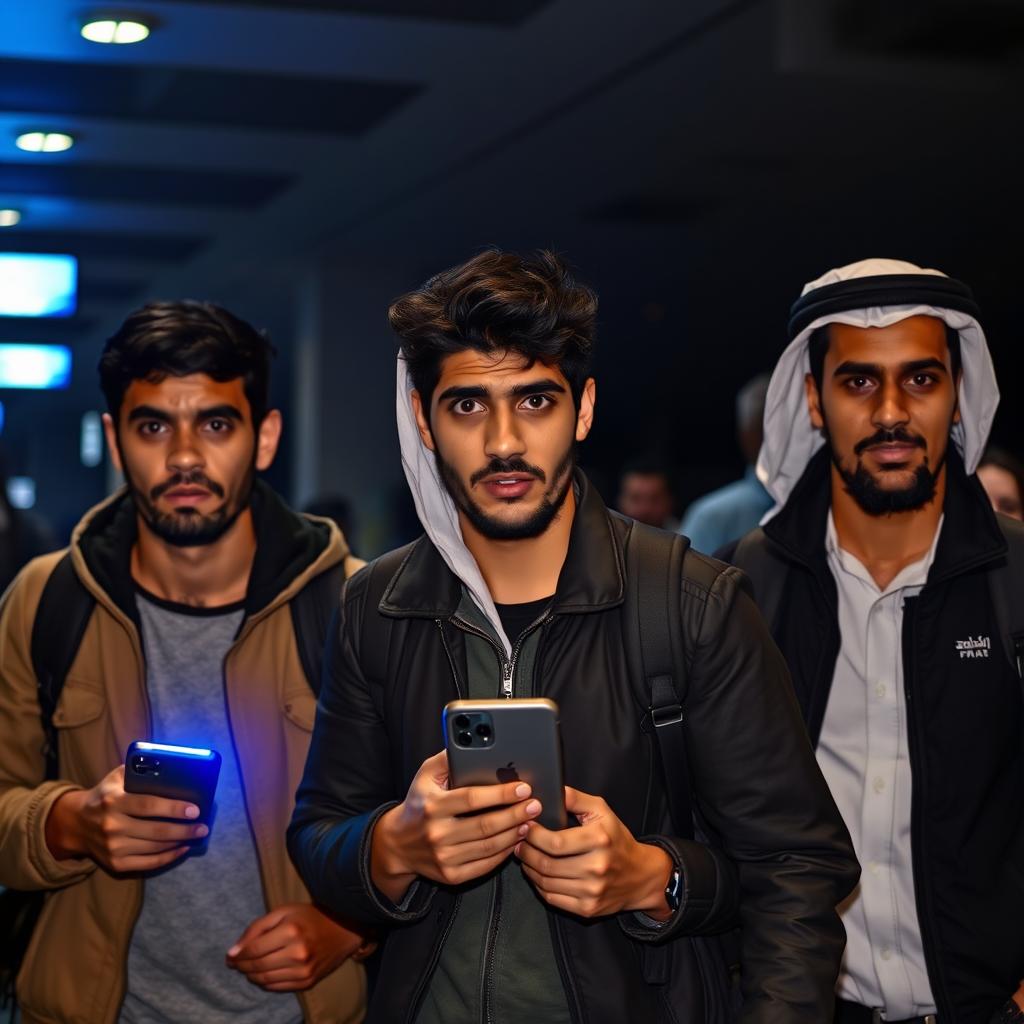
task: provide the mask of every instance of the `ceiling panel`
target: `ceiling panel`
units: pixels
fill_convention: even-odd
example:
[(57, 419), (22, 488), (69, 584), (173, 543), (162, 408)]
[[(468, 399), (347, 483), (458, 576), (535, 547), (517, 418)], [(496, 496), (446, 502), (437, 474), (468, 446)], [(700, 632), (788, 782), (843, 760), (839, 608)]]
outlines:
[[(427, 20), (489, 24), (512, 26), (521, 24), (538, 11), (550, 4), (553, 0), (206, 0), (207, 3), (234, 6), (260, 6), (290, 10), (301, 9), (350, 14), (354, 13), (417, 18)], [(181, 2), (181, 0), (165, 0), (165, 2)], [(190, 4), (195, 0), (184, 0)]]
[(221, 71), (74, 63), (0, 58), (0, 109), (32, 115), (105, 117), (150, 122), (230, 125), (234, 127), (330, 133), (355, 136), (366, 132), (418, 93), (422, 87), (411, 84)]
[(176, 203), (244, 208), (256, 208), (277, 195), (291, 180), (289, 176), (184, 170), (166, 171), (158, 168), (75, 164), (47, 165), (39, 163), (20, 162), (16, 163), (0, 163), (0, 194), (62, 196), (83, 199), (107, 199), (129, 202)]
[(84, 258), (108, 258), (120, 260), (133, 260), (174, 262), (192, 256), (207, 240), (199, 237), (162, 236), (150, 233), (143, 235), (116, 233), (62, 231), (26, 231), (19, 228), (0, 234), (0, 250), (12, 252), (65, 252)]

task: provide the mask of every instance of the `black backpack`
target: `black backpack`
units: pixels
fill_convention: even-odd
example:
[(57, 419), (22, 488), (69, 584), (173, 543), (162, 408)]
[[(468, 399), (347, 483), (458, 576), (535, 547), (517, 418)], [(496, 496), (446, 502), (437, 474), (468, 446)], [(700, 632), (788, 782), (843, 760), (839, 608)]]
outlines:
[[(68, 673), (77, 653), (95, 605), (95, 599), (84, 586), (74, 569), (69, 552), (57, 562), (44, 587), (34, 619), (31, 640), (31, 655), (44, 734), (45, 778), (50, 781), (59, 777), (57, 738), (53, 717)], [(306, 678), (315, 695), (320, 696), (322, 655), (331, 618), (338, 605), (346, 564), (345, 559), (314, 578), (289, 602), (298, 651)], [(0, 889), (0, 921), (5, 922), (0, 934), (0, 1010), (13, 1005), (15, 981), (43, 905), (44, 892)]]
[[(672, 824), (676, 836), (714, 845), (693, 807), (690, 770), (685, 739), (685, 724), (689, 651), (673, 648), (673, 636), (679, 644), (680, 603), (686, 559), (694, 557), (686, 537), (633, 522), (625, 546), (627, 589), (623, 614), (625, 628), (624, 645), (633, 669), (631, 674), (639, 703), (645, 708), (658, 745)], [(733, 1020), (741, 1004), (738, 982), (740, 938), (738, 928), (721, 935), (688, 937), (703, 982), (706, 1023), (719, 1024)], [(669, 956), (667, 945), (645, 947), (643, 953), (648, 962)], [(652, 977), (668, 978), (668, 964), (647, 964), (644, 972)]]

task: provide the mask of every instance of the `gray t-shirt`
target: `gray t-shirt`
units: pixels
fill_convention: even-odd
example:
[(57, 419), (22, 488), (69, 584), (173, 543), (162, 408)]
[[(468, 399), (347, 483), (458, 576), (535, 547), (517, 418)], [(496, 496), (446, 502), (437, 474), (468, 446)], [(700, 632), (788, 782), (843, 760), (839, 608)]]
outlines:
[(127, 989), (119, 1024), (295, 1024), (303, 1019), (294, 995), (265, 992), (225, 965), (225, 954), (252, 922), (266, 913), (255, 848), (246, 813), (238, 763), (230, 732), (223, 681), (223, 662), (244, 618), (241, 605), (211, 609), (197, 609), (166, 603), (140, 591), (137, 600), (147, 672), (146, 685), (151, 706), (154, 741), (215, 749), (223, 756), (209, 840), (166, 869), (146, 878), (142, 911), (134, 929), (128, 957)]

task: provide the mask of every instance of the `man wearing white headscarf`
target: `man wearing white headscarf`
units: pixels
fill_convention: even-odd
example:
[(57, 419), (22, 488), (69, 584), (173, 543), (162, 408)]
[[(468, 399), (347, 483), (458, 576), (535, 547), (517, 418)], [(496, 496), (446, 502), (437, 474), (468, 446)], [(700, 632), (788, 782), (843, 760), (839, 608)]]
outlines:
[(817, 758), (852, 836), (864, 872), (858, 889), (840, 906), (849, 939), (837, 985), (836, 1023), (980, 1024), (1023, 1019), (1024, 935), (1024, 765), (1022, 719), (1020, 604), (1006, 595), (1020, 592), (1024, 529), (993, 513), (974, 474), (1000, 397), (971, 290), (940, 273), (900, 261), (871, 259), (831, 271), (807, 286), (791, 312), (790, 338), (769, 385), (758, 475), (776, 502), (759, 527), (740, 541), (730, 559), (752, 577), (758, 602), (787, 660)]

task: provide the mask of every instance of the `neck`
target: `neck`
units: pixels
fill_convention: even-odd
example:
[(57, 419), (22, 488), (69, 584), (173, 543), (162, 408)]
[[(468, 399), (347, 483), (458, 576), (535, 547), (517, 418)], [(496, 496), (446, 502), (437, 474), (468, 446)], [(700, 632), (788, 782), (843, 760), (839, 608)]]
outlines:
[(574, 491), (571, 484), (563, 505), (546, 531), (537, 537), (520, 540), (492, 540), (479, 533), (460, 512), (460, 523), (465, 543), (477, 563), (493, 599), (497, 604), (519, 604), (543, 599), (554, 594), (568, 549), (570, 534), (576, 508)]
[(943, 510), (946, 485), (946, 466), (942, 467), (937, 479), (934, 498), (919, 509), (879, 516), (868, 515), (846, 490), (842, 478), (834, 464), (831, 468), (831, 497), (833, 518), (840, 547), (854, 556), (865, 566), (880, 589), (884, 589), (906, 566), (924, 557), (932, 546)]
[(242, 601), (245, 597), (256, 548), (256, 538), (251, 508), (247, 508), (218, 540), (211, 544), (188, 547), (171, 545), (157, 537), (139, 517), (138, 538), (131, 552), (131, 574), (137, 584), (163, 600), (196, 607), (216, 607)]

